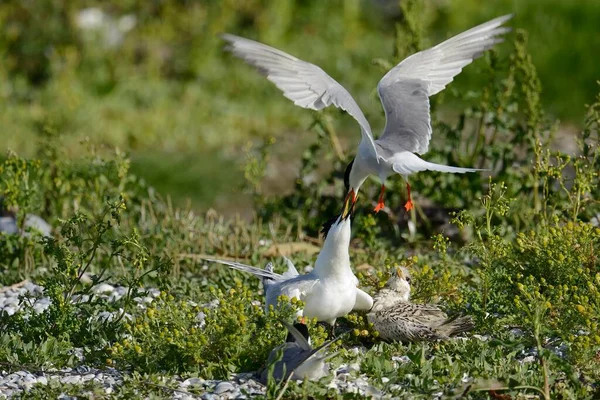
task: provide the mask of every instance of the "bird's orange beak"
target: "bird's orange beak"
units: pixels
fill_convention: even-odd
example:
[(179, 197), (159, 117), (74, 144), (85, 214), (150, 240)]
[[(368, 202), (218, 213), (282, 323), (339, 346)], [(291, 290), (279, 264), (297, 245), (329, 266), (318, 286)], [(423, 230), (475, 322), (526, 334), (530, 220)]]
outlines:
[(352, 212), (357, 199), (357, 196), (353, 188), (348, 193), (345, 199), (342, 214), (342, 219), (346, 219)]

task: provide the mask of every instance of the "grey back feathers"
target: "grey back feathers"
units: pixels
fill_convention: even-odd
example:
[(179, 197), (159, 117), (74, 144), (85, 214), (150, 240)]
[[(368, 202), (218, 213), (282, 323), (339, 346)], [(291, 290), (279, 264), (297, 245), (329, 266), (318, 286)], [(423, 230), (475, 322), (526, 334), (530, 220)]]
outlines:
[(329, 367), (326, 363), (327, 360), (335, 356), (337, 353), (326, 355), (326, 349), (340, 337), (328, 341), (316, 349), (312, 348), (309, 342), (308, 331), (305, 325), (301, 324), (291, 324), (281, 321), (288, 331), (288, 335), (285, 343), (274, 348), (269, 355), (267, 362), (267, 366), (260, 374), (259, 379), (261, 383), (266, 384), (269, 377), (270, 371), (272, 371), (272, 377), (277, 381), (281, 381), (287, 379), (291, 374), (293, 379), (299, 379), (318, 380), (329, 374)]

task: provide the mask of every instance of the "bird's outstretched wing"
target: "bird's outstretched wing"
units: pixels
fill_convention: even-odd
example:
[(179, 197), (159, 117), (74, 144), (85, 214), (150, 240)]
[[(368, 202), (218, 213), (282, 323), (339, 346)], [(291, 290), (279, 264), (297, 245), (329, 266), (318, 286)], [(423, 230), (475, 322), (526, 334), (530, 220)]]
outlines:
[(405, 59), (385, 75), (378, 84), (378, 91), (386, 116), (386, 124), (383, 135), (377, 140), (377, 144), (389, 150), (404, 150), (420, 154), (427, 152), (432, 131), (430, 119), (429, 97), (443, 90), (463, 68), (482, 55), (484, 51), (503, 41), (501, 35), (509, 32), (510, 28), (502, 27), (503, 23), (510, 19), (513, 15), (506, 15), (479, 25), (447, 40), (436, 46), (413, 55)]
[(301, 60), (282, 51), (258, 42), (229, 34), (223, 34), (222, 38), (229, 43), (228, 50), (254, 67), (281, 90), (285, 96), (299, 106), (307, 109), (320, 110), (328, 106), (333, 105), (347, 112), (359, 123), (364, 141), (368, 144), (376, 159), (377, 155), (370, 126), (360, 108), (347, 90), (318, 66)]

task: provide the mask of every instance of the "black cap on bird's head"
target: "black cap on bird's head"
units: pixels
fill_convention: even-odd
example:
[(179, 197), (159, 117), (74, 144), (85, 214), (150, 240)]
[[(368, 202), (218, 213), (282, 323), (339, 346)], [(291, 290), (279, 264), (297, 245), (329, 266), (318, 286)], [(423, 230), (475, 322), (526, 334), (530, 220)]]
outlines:
[(350, 185), (350, 176), (351, 172), (355, 159), (353, 159), (346, 168), (344, 175), (344, 185), (346, 193), (345, 197), (341, 216), (344, 221), (347, 218), (352, 214), (354, 210), (354, 206), (356, 202), (357, 195), (354, 189)]
[(347, 166), (344, 173), (344, 184), (346, 194), (350, 189), (350, 172), (351, 170), (355, 159), (353, 159)]
[[(340, 219), (340, 215), (335, 215), (337, 216), (332, 217), (324, 223), (322, 227), (320, 232), (322, 233), (324, 238), (326, 238), (332, 226)], [(351, 215), (349, 214), (346, 218), (342, 218), (342, 220), (346, 219)]]
[[(309, 332), (306, 324), (298, 323), (294, 323), (293, 325), (304, 337), (308, 342), (309, 339)], [(288, 334), (286, 338), (286, 342), (289, 343), (296, 342), (296, 340), (291, 332), (288, 332)]]

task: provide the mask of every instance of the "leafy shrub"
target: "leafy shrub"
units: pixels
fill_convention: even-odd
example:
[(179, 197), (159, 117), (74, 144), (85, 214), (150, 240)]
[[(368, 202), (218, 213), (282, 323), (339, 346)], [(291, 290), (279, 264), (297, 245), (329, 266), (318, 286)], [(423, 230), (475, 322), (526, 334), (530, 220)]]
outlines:
[[(422, 174), (412, 182), (418, 197), (418, 211), (408, 216), (393, 208), (391, 214), (371, 215), (368, 202), (374, 188), (366, 186), (353, 222), (354, 232), (351, 253), (362, 286), (371, 293), (382, 286), (392, 266), (407, 265), (413, 273), (413, 301), (439, 303), (450, 312), (473, 314), (481, 338), (410, 345), (379, 343), (361, 312), (340, 320), (340, 327), (351, 331), (341, 346), (362, 343), (368, 348), (363, 356), (343, 352), (348, 363), (358, 362), (374, 386), (399, 396), (417, 398), (498, 390), (517, 396), (532, 392), (544, 397), (593, 397), (598, 374), (599, 263), (600, 231), (598, 227), (600, 98), (589, 107), (576, 156), (549, 149), (557, 124), (541, 109), (541, 84), (527, 51), (526, 35), (518, 31), (509, 60), (491, 52), (479, 69), (488, 82), (480, 92), (472, 92), (458, 99), (467, 104), (454, 123), (440, 120), (434, 111), (434, 124), (440, 143), (432, 143), (431, 159), (437, 162), (493, 168), (492, 177)], [(281, 299), (288, 307), (278, 312), (263, 312), (257, 278), (202, 263), (206, 256), (228, 257), (260, 266), (275, 245), (316, 236), (321, 223), (337, 212), (343, 193), (342, 172), (349, 159), (337, 144), (337, 135), (326, 113), (315, 116), (316, 141), (303, 156), (295, 191), (283, 197), (264, 195), (259, 186), (273, 147), (269, 139), (251, 156), (244, 174), (258, 207), (255, 220), (225, 219), (212, 211), (200, 217), (189, 209), (178, 209), (130, 172), (130, 161), (123, 153), (83, 143), (84, 156), (76, 161), (66, 156), (63, 133), (44, 127), (37, 132), (43, 148), (32, 161), (10, 153), (0, 168), (0, 191), (7, 207), (17, 207), (17, 224), (22, 225), (26, 213), (40, 213), (55, 226), (51, 238), (0, 236), (1, 283), (10, 285), (26, 277), (44, 285), (42, 296), (51, 298), (51, 307), (37, 315), (31, 305), (38, 295), (24, 295), (20, 313), (0, 316), (0, 363), (29, 363), (34, 367), (75, 365), (81, 362), (131, 371), (122, 393), (135, 393), (134, 385), (152, 381), (165, 374), (198, 375), (223, 379), (235, 372), (260, 369), (269, 351), (286, 335), (274, 318), (292, 318), (299, 304)], [(411, 2), (403, 2), (407, 18), (398, 26), (394, 58), (421, 47), (423, 31)], [(126, 295), (114, 303), (94, 293), (93, 286), (103, 283), (126, 286)], [(455, 209), (452, 224), (438, 225), (423, 212), (425, 197), (447, 217)], [(142, 307), (137, 304), (149, 288), (158, 288), (162, 294)], [(165, 72), (188, 79), (192, 65), (185, 63)], [(290, 257), (301, 267), (313, 261), (314, 256), (297, 252)], [(401, 207), (403, 191), (389, 190), (387, 203)], [(434, 110), (443, 103), (456, 100), (451, 89), (434, 100)], [(325, 330), (310, 323), (316, 346), (325, 339)], [(290, 398), (303, 397), (305, 388), (291, 385)], [(145, 11), (168, 13), (170, 6), (160, 5)], [(84, 362), (72, 356), (73, 347), (83, 350)], [(314, 384), (315, 393), (329, 395), (327, 388)], [(334, 167), (332, 171), (318, 170), (323, 160)], [(379, 59), (376, 63), (386, 68), (393, 62)], [(93, 318), (108, 310), (113, 318)]]

